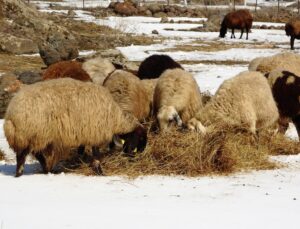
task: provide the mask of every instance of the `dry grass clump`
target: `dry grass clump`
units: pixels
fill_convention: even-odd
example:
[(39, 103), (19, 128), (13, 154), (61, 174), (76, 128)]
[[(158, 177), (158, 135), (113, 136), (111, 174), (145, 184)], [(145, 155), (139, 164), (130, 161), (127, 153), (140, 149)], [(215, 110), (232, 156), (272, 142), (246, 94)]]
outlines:
[[(132, 177), (136, 177), (142, 175), (182, 175), (191, 177), (214, 173), (219, 174), (227, 174), (233, 172), (256, 169), (255, 170), (276, 168), (276, 164), (268, 160), (269, 155), (288, 154), (295, 154), (300, 152), (300, 148), (298, 142), (289, 139), (282, 135), (271, 135), (269, 131), (264, 131), (257, 136), (255, 136), (247, 132), (225, 127), (219, 128), (204, 136), (193, 132), (184, 131), (180, 131), (173, 128), (169, 131), (165, 133), (149, 133), (148, 145), (143, 153), (138, 155), (134, 158), (125, 157), (120, 153), (116, 153), (105, 156), (102, 162), (102, 167), (105, 175), (118, 175)], [(71, 167), (73, 172), (85, 175), (95, 175), (89, 167), (87, 163), (78, 163), (78, 160), (76, 166)]]
[(3, 150), (1, 148), (0, 150), (0, 161), (1, 161), (5, 159)]

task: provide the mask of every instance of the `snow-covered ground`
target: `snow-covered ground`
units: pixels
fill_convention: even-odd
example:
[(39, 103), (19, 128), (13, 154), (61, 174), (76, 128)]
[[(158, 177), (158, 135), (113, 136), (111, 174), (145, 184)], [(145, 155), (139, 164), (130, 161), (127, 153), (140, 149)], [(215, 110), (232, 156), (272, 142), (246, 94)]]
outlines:
[[(238, 229), (242, 228), (257, 229), (268, 227), (275, 229), (287, 228), (296, 229), (300, 228), (298, 217), (300, 209), (300, 155), (292, 156), (280, 156), (269, 158), (282, 163), (283, 167), (275, 170), (246, 172), (227, 176), (210, 176), (194, 178), (180, 177), (162, 177), (158, 176), (142, 177), (132, 180), (120, 177), (86, 177), (72, 174), (46, 175), (38, 174), (40, 167), (35, 161), (29, 160), (25, 167), (25, 174), (19, 178), (14, 178), (15, 166), (15, 155), (9, 148), (2, 129), (3, 120), (0, 120), (0, 148), (5, 152), (7, 160), (0, 162), (0, 229), (73, 228), (177, 228), (227, 228)], [(228, 34), (226, 39), (220, 39), (217, 32), (196, 32), (176, 31), (180, 29), (188, 29), (201, 26), (204, 18), (172, 18), (176, 21), (190, 21), (194, 23), (175, 24), (160, 24), (158, 18), (134, 17), (123, 18), (117, 17), (111, 17), (104, 19), (96, 19), (86, 11), (76, 10), (77, 19), (93, 22), (119, 29), (125, 32), (136, 34), (146, 34), (150, 36), (163, 37), (164, 41), (158, 45), (119, 47), (121, 51), (129, 60), (140, 61), (153, 53), (162, 53), (171, 55), (174, 59), (182, 61), (210, 61), (210, 63), (183, 64), (184, 68), (193, 73), (202, 91), (209, 91), (213, 94), (223, 81), (247, 69), (247, 64), (243, 63), (230, 65), (213, 63), (215, 61), (241, 61), (246, 62), (256, 57), (275, 54), (289, 49), (289, 41), (282, 30), (253, 30), (249, 36), (249, 40), (230, 39)], [(217, 45), (231, 45), (234, 46), (220, 51), (187, 51), (179, 50), (169, 51), (180, 45), (201, 46), (205, 47)], [(286, 132), (289, 137), (296, 138), (297, 134), (294, 125)], [(50, 12), (48, 3), (43, 1), (38, 4), (44, 12)], [(81, 51), (81, 55), (92, 54), (94, 50)], [(256, 25), (267, 25), (282, 26), (278, 24), (263, 23), (257, 22)], [(160, 35), (151, 35), (154, 28), (158, 31)], [(262, 48), (254, 47), (258, 43), (264, 46)], [(71, 3), (79, 4), (83, 2), (78, 0)], [(175, 31), (167, 31), (166, 28), (171, 28)], [(65, 11), (55, 11), (59, 13), (68, 13)], [(243, 43), (243, 47), (236, 46)]]

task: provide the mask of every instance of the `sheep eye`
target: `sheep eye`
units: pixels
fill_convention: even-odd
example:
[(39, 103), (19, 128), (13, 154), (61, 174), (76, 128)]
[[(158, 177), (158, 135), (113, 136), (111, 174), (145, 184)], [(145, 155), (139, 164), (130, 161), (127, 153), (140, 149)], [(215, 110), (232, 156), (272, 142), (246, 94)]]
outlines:
[(137, 148), (136, 147), (133, 151), (135, 154), (137, 152)]
[(124, 145), (125, 141), (126, 140), (122, 139), (121, 140), (122, 145)]

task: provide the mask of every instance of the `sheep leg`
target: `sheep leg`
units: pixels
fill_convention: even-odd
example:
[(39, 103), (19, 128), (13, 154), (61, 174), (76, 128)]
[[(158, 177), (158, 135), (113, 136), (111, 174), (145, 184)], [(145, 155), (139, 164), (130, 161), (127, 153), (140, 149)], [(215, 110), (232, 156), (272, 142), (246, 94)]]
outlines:
[(38, 152), (40, 153), (37, 153), (36, 152), (35, 157), (39, 162), (42, 168), (43, 172), (43, 173), (47, 174), (48, 172), (46, 160), (42, 153), (43, 152)]
[(244, 31), (244, 29), (241, 29), (241, 34), (239, 39), (241, 39), (243, 35)]
[(294, 43), (295, 37), (293, 36), (292, 35), (290, 40), (291, 50), (294, 50)]
[(78, 155), (80, 155), (80, 156), (84, 155), (85, 151), (85, 146), (84, 145), (80, 145), (77, 150)]
[(248, 40), (248, 37), (249, 29), (250, 28), (246, 27), (246, 40)]
[(100, 152), (98, 147), (94, 146), (92, 148), (93, 157), (92, 166), (94, 172), (99, 175), (103, 175), (103, 170), (102, 172), (101, 164), (100, 162), (103, 156)]
[(19, 177), (23, 174), (25, 161), (26, 159), (26, 157), (29, 153), (29, 149), (27, 148), (20, 152), (17, 152), (16, 158), (17, 160), (16, 174), (15, 177)]
[(231, 39), (232, 38), (236, 38), (234, 33), (234, 29), (232, 29)]

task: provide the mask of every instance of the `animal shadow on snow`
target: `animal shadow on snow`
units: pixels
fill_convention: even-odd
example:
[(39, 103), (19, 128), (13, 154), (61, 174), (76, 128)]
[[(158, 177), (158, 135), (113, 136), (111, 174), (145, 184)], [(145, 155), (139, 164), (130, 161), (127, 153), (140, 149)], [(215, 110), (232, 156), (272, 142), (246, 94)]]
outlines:
[[(24, 167), (24, 171), (23, 176), (36, 174), (40, 174), (41, 173), (41, 169), (39, 164), (37, 163), (33, 163), (35, 164), (26, 164)], [(16, 170), (16, 164), (1, 164), (0, 167), (0, 174), (6, 175), (9, 176), (15, 176)]]

